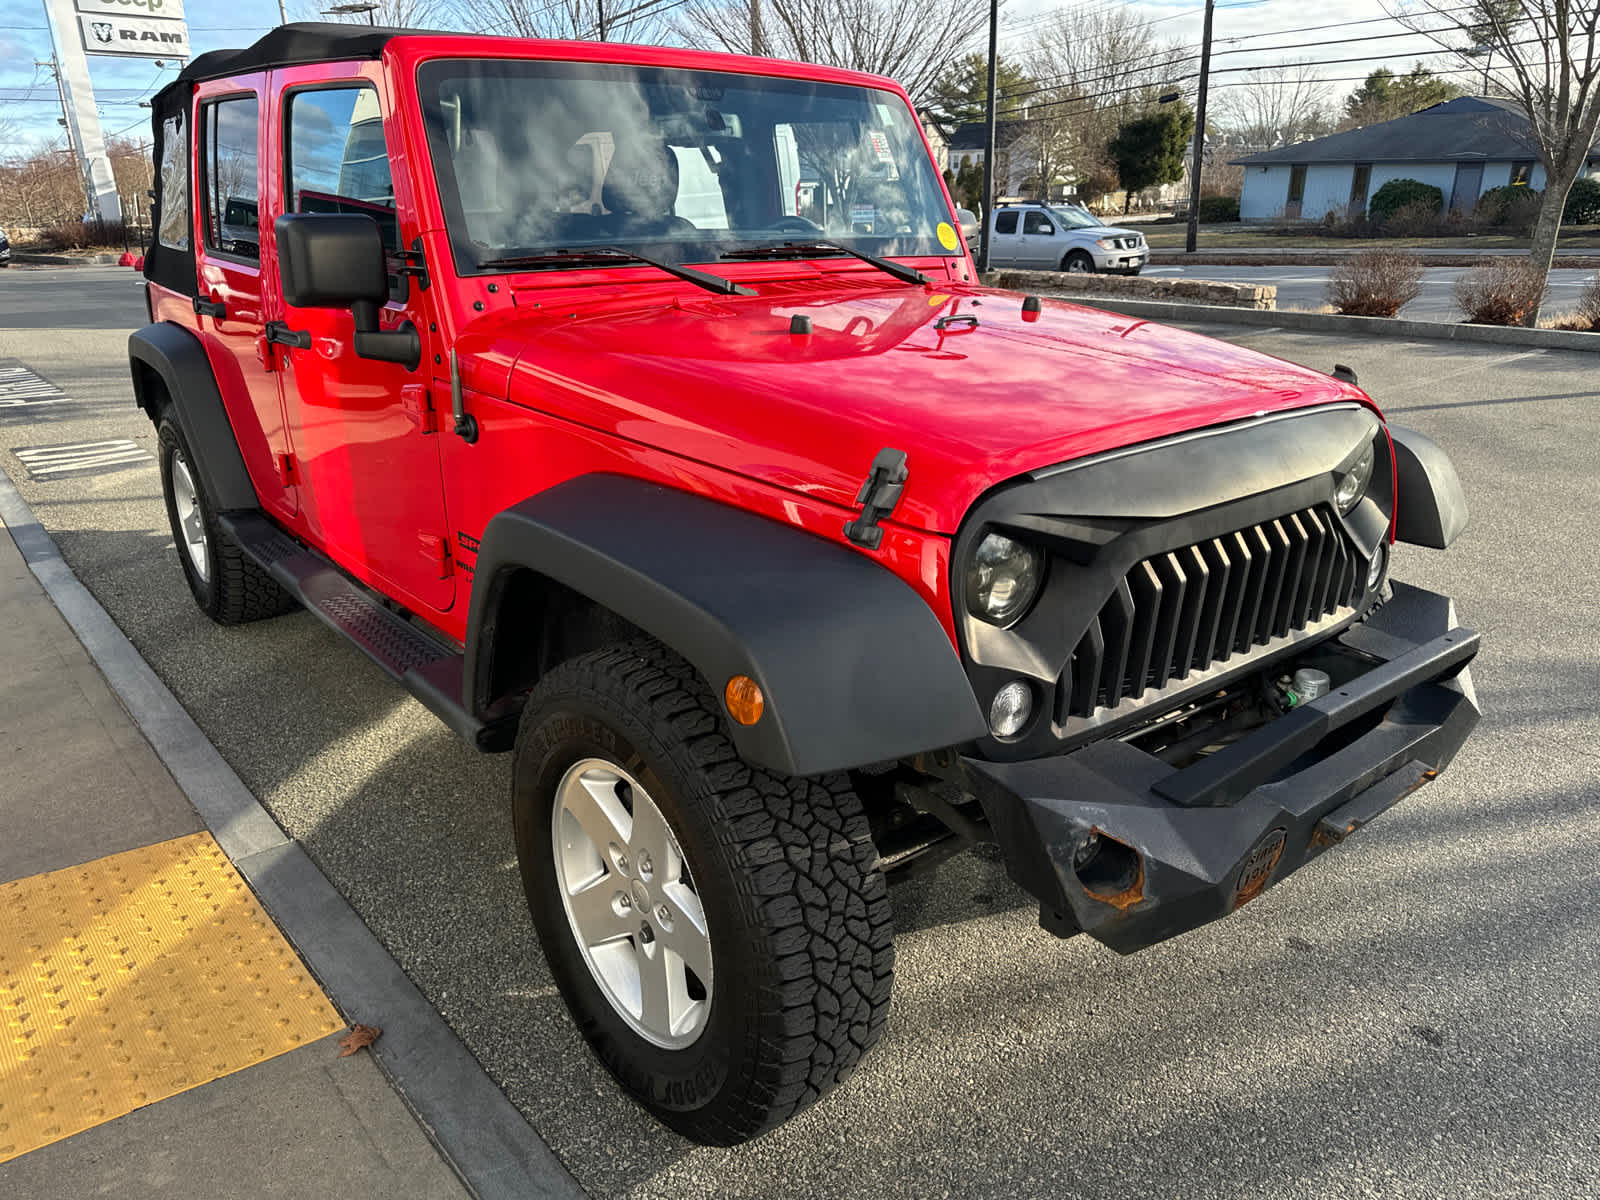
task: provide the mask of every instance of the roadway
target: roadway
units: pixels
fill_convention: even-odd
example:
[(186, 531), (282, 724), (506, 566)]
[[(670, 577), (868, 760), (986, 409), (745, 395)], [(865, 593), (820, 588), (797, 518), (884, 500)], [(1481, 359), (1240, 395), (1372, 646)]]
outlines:
[(1463, 620), (1485, 634), (1475, 674), (1487, 718), (1449, 772), (1370, 828), (1227, 921), (1126, 959), (1083, 939), (1059, 942), (1037, 929), (1036, 912), (988, 854), (968, 853), (894, 893), (900, 940), (895, 1005), (884, 1039), (845, 1087), (802, 1117), (751, 1145), (727, 1151), (694, 1146), (659, 1127), (621, 1095), (569, 1022), (533, 936), (516, 873), (508, 812), (508, 759), (475, 755), (357, 653), (305, 613), (231, 630), (212, 625), (191, 604), (175, 559), (153, 460), (35, 481), (15, 450), (126, 439), (153, 453), (153, 430), (131, 402), (124, 340), (144, 314), (132, 271), (110, 269), (0, 272), (0, 351), (61, 388), (68, 402), (0, 409), (0, 460), (72, 566), (261, 801), (317, 862), (593, 1196), (970, 1197), (1581, 1197), (1600, 1190), (1600, 937), (1600, 725), (1593, 581), (1600, 576), (1596, 359), (1582, 353), (1218, 329), (1217, 334), (1317, 367), (1349, 363), (1395, 418), (1432, 434), (1454, 455), (1471, 497), (1474, 525), (1446, 555), (1401, 548), (1398, 575), (1454, 594)]

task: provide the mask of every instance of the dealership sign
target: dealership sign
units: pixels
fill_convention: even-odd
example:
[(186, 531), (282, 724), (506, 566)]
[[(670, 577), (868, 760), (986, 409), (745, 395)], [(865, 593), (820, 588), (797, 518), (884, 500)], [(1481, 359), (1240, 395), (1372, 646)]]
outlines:
[(189, 58), (190, 50), (182, 0), (74, 0), (84, 49), (88, 54), (158, 58)]
[(115, 16), (154, 18), (180, 20), (184, 19), (183, 0), (75, 0), (75, 9), (81, 13), (111, 14)]

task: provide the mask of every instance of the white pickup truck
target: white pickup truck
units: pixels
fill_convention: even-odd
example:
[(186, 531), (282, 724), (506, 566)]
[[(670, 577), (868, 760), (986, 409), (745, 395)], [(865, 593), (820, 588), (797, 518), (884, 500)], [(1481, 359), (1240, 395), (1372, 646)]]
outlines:
[(1074, 207), (1033, 204), (1002, 204), (993, 211), (989, 263), (992, 268), (1058, 269), (1066, 272), (1138, 274), (1147, 262), (1149, 251), (1143, 235), (1132, 229), (1107, 226), (1086, 210)]

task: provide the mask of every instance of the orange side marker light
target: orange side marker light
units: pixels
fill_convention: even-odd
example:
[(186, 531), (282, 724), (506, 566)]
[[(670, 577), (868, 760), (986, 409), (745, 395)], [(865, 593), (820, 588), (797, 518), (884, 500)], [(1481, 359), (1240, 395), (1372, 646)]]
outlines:
[(754, 680), (744, 675), (736, 675), (729, 680), (726, 686), (724, 696), (726, 706), (733, 719), (742, 725), (749, 726), (756, 724), (764, 712), (764, 695)]

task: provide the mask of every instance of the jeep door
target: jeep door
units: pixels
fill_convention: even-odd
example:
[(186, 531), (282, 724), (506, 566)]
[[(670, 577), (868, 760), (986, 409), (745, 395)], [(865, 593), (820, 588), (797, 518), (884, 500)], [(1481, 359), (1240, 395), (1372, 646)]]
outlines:
[[(270, 281), (274, 313), (290, 333), (309, 335), (310, 348), (280, 345), (281, 381), (307, 535), (345, 568), (418, 612), (445, 612), (456, 596), (433, 402), (424, 368), (358, 357), (353, 349), (354, 319), (349, 309), (288, 307), (276, 276)], [(270, 206), (276, 211), (360, 214), (375, 220), (391, 256), (419, 234), (404, 171), (391, 172), (391, 160), (407, 161), (385, 130), (386, 84), (377, 65), (354, 62), (274, 71), (275, 106), (269, 176)], [(379, 313), (380, 329), (393, 330), (410, 321), (424, 343), (421, 363), (432, 363), (429, 329), (434, 320), (428, 295), (391, 257), (390, 300)]]
[(286, 486), (282, 465), (290, 449), (278, 385), (263, 356), (264, 307), (261, 259), (262, 231), (257, 202), (262, 176), (264, 74), (202, 83), (196, 93), (196, 267), (197, 271), (196, 324), (252, 481), (264, 508), (287, 520), (296, 510), (295, 489)]

